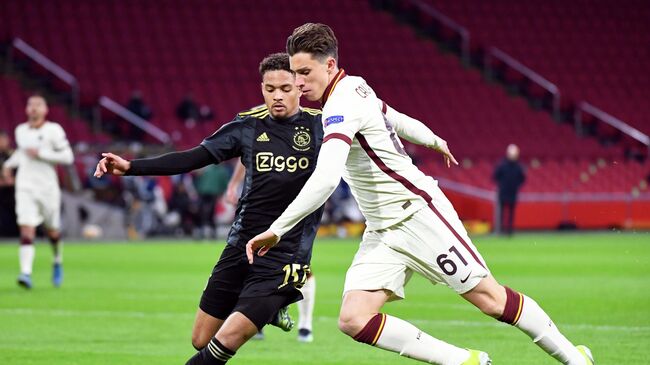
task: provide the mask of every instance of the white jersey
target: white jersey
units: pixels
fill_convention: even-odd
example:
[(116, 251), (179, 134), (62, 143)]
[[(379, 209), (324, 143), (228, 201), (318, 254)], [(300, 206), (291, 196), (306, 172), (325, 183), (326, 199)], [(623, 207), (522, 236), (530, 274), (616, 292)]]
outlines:
[(413, 142), (434, 148), (440, 143), (440, 139), (423, 124), (388, 107), (380, 100), (362, 78), (346, 76), (342, 68), (325, 91), (323, 98), (324, 107), (322, 116), (325, 133), (315, 170), (296, 198), (269, 229), (280, 237), (312, 211), (321, 206), (337, 186), (341, 177), (348, 183), (361, 211), (365, 217), (368, 230), (384, 229), (404, 220), (425, 206), (432, 206), (432, 193), (437, 187), (437, 181), (418, 170), (405, 152), (396, 132)]
[[(17, 148), (13, 155), (5, 162), (4, 167), (18, 168), (15, 183), (17, 191), (39, 192), (48, 191), (55, 193), (59, 191), (58, 179), (55, 167), (56, 164), (71, 164), (73, 160), (73, 154), (63, 129), (58, 123), (47, 121), (39, 128), (31, 128), (28, 122), (17, 125), (15, 132), (15, 139)], [(34, 158), (28, 155), (26, 151), (33, 148), (38, 150), (38, 157)]]
[(333, 138), (339, 138), (351, 144), (343, 175), (358, 203), (360, 209), (367, 220), (366, 224), (369, 230), (383, 229), (400, 222), (427, 204), (422, 195), (424, 191), (436, 186), (435, 180), (421, 172), (406, 153), (400, 140), (379, 106), (381, 103), (372, 89), (361, 77), (343, 76), (337, 83), (332, 85), (332, 90), (326, 90), (326, 98), (322, 116), (325, 129), (324, 141)]

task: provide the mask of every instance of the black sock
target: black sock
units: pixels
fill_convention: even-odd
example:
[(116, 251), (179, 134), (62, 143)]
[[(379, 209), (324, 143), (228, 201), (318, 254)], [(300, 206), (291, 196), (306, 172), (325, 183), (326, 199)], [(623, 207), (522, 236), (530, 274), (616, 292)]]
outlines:
[(231, 357), (235, 355), (235, 351), (230, 350), (221, 344), (216, 338), (212, 338), (208, 345), (193, 356), (185, 365), (224, 365)]

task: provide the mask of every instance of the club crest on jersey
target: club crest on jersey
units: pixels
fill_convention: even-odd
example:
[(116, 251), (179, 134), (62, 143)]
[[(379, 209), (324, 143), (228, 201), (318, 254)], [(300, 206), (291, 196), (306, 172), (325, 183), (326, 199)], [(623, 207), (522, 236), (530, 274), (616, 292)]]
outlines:
[(344, 116), (340, 115), (334, 115), (336, 116), (331, 116), (326, 118), (325, 120), (324, 127), (326, 127), (332, 124), (342, 123), (344, 120)]
[(293, 140), (293, 149), (300, 151), (306, 151), (310, 149), (311, 136), (310, 135), (310, 129), (305, 127), (295, 127), (296, 132), (294, 133)]

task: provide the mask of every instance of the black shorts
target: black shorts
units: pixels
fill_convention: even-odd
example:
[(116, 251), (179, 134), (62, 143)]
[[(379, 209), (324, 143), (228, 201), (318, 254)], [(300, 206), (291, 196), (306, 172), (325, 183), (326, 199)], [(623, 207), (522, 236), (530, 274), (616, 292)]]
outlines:
[(291, 255), (273, 254), (260, 257), (256, 256), (253, 265), (249, 264), (244, 250), (227, 244), (218, 262), (214, 268), (201, 298), (200, 307), (204, 312), (216, 318), (225, 319), (233, 312), (237, 311), (243, 313), (260, 329), (271, 320), (280, 308), (302, 299), (302, 295), (298, 289), (305, 281), (309, 272), (309, 265), (291, 262)]

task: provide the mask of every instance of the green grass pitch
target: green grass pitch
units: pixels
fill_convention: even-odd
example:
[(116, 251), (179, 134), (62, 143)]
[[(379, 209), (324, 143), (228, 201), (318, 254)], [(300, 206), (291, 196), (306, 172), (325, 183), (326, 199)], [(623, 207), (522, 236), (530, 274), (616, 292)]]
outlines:
[[(0, 365), (61, 364), (97, 365), (102, 364), (183, 364), (194, 352), (190, 342), (190, 333), (199, 297), (211, 269), (223, 248), (223, 244), (149, 241), (142, 243), (67, 243), (65, 250), (65, 280), (62, 288), (54, 289), (50, 283), (50, 249), (44, 244), (38, 244), (34, 276), (35, 288), (28, 292), (14, 283), (18, 272), (17, 244), (0, 244)], [(475, 242), (498, 280), (535, 298), (547, 311), (566, 335), (576, 343), (589, 344), (599, 364), (646, 364), (650, 356), (650, 233), (609, 234), (521, 234), (513, 238), (475, 237)], [(267, 328), (265, 341), (247, 343), (229, 364), (348, 364), (361, 365), (418, 363), (394, 354), (354, 342), (338, 331), (336, 324), (344, 273), (356, 250), (358, 240), (318, 240), (314, 249), (313, 268), (317, 278), (317, 296), (314, 325), (315, 342), (309, 344), (297, 343), (295, 330), (287, 334), (275, 328)], [(489, 352), (495, 365), (556, 364), (520, 332), (486, 317), (445, 287), (432, 285), (415, 276), (406, 289), (407, 299), (386, 305), (385, 312), (407, 319), (432, 335), (452, 343)]]

